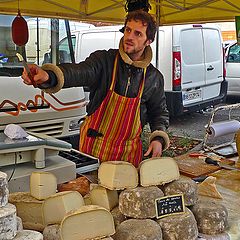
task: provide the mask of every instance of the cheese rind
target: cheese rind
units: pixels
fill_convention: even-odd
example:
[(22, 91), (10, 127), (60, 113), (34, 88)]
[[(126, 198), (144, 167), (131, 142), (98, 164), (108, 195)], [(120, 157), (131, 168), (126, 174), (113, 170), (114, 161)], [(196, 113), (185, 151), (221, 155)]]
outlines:
[(198, 199), (198, 188), (197, 183), (192, 180), (192, 179), (185, 177), (181, 177), (181, 178), (163, 186), (163, 191), (165, 195), (170, 195), (183, 194), (184, 198), (184, 203), (186, 206), (190, 206), (195, 205)]
[(130, 219), (121, 223), (118, 227), (115, 234), (113, 235), (114, 240), (134, 240), (138, 239), (144, 240), (142, 239), (151, 240), (162, 240), (162, 231), (159, 225), (154, 221), (150, 219)]
[(57, 180), (54, 174), (53, 174), (49, 172), (32, 172), (31, 176), (30, 177), (30, 192), (33, 197), (39, 200), (43, 200), (56, 193), (57, 187)]
[(140, 185), (145, 187), (147, 186), (162, 185), (173, 181), (179, 179), (180, 175), (178, 166), (176, 162), (173, 158), (167, 157), (152, 157), (154, 158), (147, 159), (141, 162), (139, 166), (140, 181)]
[(22, 231), (23, 230), (23, 226), (22, 219), (21, 218), (17, 216), (16, 218), (17, 220), (17, 231)]
[(60, 231), (60, 225), (56, 224), (52, 225), (50, 225), (45, 227), (43, 233), (44, 240), (61, 240)]
[(35, 199), (35, 198), (30, 195), (30, 192), (17, 192), (15, 193), (11, 193), (9, 196), (9, 202), (15, 205), (17, 209), (17, 215), (22, 219), (23, 225), (24, 228), (39, 231), (43, 231), (44, 227), (44, 223), (43, 219), (42, 212), (43, 201)]
[(9, 192), (8, 187), (7, 174), (3, 172), (0, 172), (0, 207), (3, 207), (7, 205), (8, 201)]
[(14, 238), (17, 232), (17, 226), (16, 211), (16, 207), (12, 204), (9, 203), (5, 206), (0, 208), (0, 239), (8, 240)]
[(19, 231), (16, 236), (15, 236), (13, 240), (43, 240), (43, 236), (40, 232), (29, 230), (22, 230), (24, 231)]
[(112, 214), (115, 226), (116, 229), (123, 221), (127, 220), (127, 217), (121, 213), (118, 206), (116, 207), (111, 210), (111, 214)]
[(81, 206), (85, 205), (83, 198), (79, 192), (75, 191), (63, 191), (65, 192), (60, 192), (53, 195), (46, 199), (45, 200), (43, 204), (43, 217), (45, 226), (51, 224), (59, 224), (66, 215), (66, 214), (76, 210), (80, 208)]
[(226, 233), (219, 234), (215, 235), (208, 235), (199, 233), (199, 238), (197, 239), (202, 240), (229, 240), (231, 239), (229, 235)]
[(141, 219), (148, 218), (156, 218), (155, 199), (160, 198), (164, 196), (163, 192), (159, 188), (155, 186), (150, 186), (152, 187), (139, 187), (132, 189), (127, 189), (121, 192), (119, 196), (119, 209), (121, 213), (128, 217)]
[(98, 205), (103, 207), (109, 210), (113, 209), (114, 207), (118, 205), (118, 194), (116, 190), (110, 190), (105, 188), (101, 186), (97, 186), (90, 191), (90, 195), (91, 203), (94, 205)]
[(110, 190), (122, 190), (126, 188), (133, 188), (137, 187), (138, 183), (138, 174), (137, 170), (131, 163), (123, 161), (109, 161), (101, 163), (101, 164), (98, 170), (98, 179), (99, 185), (100, 185)]
[(93, 205), (86, 205), (88, 206), (83, 206), (73, 213), (69, 214), (62, 220), (60, 228), (61, 239), (63, 240), (67, 239), (68, 240), (82, 240), (91, 239), (102, 238), (113, 235), (115, 233), (115, 229), (112, 215), (108, 210), (99, 206)]

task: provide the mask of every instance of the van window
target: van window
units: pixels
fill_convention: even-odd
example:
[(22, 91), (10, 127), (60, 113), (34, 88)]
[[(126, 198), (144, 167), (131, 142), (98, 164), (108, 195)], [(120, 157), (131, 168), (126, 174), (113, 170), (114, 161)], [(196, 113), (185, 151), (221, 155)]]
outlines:
[(240, 45), (236, 44), (234, 45), (229, 48), (229, 52), (227, 62), (240, 63)]
[(180, 39), (181, 45), (182, 61), (187, 65), (200, 64), (204, 62), (203, 46), (202, 35), (201, 29), (185, 29), (181, 31)]
[(219, 32), (215, 29), (203, 29), (203, 32), (205, 49), (206, 63), (218, 61), (221, 57), (222, 50), (221, 48), (221, 44), (218, 43), (222, 41), (220, 39)]

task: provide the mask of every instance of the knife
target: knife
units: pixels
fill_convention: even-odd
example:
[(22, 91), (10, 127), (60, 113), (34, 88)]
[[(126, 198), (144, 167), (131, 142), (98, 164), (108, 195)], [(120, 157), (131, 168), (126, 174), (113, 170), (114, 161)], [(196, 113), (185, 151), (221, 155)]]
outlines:
[(240, 169), (236, 168), (236, 167), (225, 164), (223, 164), (218, 161), (212, 159), (208, 157), (205, 159), (205, 162), (208, 164), (210, 164), (221, 167), (222, 168), (229, 170), (236, 170), (240, 171)]
[(22, 63), (28, 74), (29, 79), (30, 79), (32, 84), (35, 88), (37, 87), (36, 83), (33, 79), (33, 76), (26, 62), (22, 56), (21, 54), (17, 53), (16, 54), (16, 55), (18, 58), (21, 63), (22, 61)]

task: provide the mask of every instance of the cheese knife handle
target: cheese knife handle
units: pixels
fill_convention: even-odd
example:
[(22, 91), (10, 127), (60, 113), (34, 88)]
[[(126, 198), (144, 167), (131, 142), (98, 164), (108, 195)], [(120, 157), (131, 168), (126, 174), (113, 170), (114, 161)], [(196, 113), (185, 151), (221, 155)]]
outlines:
[(219, 166), (219, 165), (218, 161), (212, 159), (208, 157), (205, 159), (205, 162), (208, 164), (216, 165), (214, 166)]

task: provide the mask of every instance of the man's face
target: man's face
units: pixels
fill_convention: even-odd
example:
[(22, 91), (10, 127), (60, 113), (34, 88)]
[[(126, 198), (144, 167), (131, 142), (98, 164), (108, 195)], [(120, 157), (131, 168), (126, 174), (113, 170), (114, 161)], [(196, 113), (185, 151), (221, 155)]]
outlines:
[(146, 46), (147, 46), (152, 42), (149, 40), (147, 40), (147, 37), (146, 32), (147, 26), (143, 25), (142, 21), (138, 21), (133, 20), (129, 21), (128, 21), (125, 27), (123, 42), (123, 46), (124, 50), (129, 56), (132, 60), (139, 60), (141, 57), (144, 50)]

